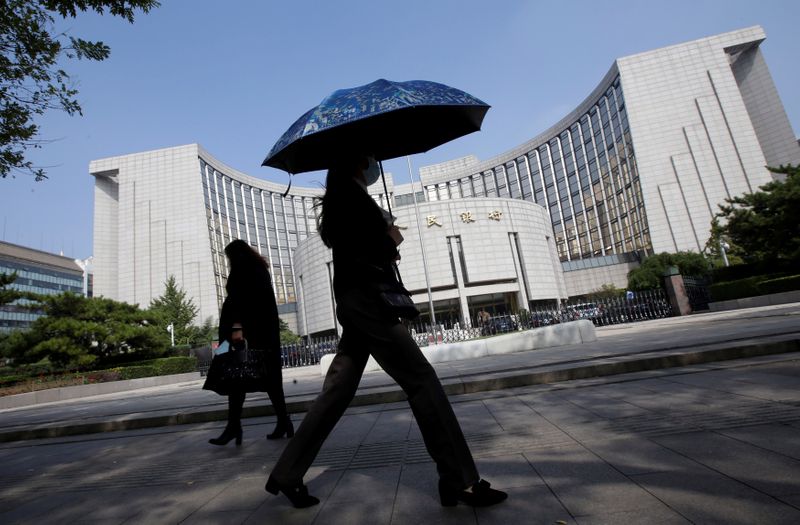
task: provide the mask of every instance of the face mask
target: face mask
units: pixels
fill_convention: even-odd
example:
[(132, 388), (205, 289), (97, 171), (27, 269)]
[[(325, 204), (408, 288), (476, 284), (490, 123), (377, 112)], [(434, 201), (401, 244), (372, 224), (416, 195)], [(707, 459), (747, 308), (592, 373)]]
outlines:
[(380, 177), (380, 169), (377, 161), (372, 157), (368, 157), (368, 167), (364, 170), (364, 174), (366, 181), (366, 185), (369, 186), (377, 182)]

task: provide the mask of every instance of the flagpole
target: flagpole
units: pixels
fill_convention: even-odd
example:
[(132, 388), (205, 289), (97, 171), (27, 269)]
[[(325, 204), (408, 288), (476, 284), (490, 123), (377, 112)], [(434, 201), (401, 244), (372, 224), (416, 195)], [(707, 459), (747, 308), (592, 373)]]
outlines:
[[(416, 222), (421, 250), (423, 266), (427, 290), (430, 316), (432, 329), (436, 326), (436, 322), (429, 276), (427, 265), (427, 259), (420, 222), (417, 198), (417, 193), (414, 187), (414, 179), (410, 156), (406, 156), (411, 183), (413, 200), (415, 211)], [(422, 191), (421, 179), (420, 181), (420, 188)]]

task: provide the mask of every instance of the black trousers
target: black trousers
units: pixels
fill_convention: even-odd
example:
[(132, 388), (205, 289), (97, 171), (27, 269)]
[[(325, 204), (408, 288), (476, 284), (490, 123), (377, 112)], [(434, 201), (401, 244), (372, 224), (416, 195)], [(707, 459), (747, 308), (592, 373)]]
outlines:
[(326, 375), (322, 390), (274, 467), (272, 475), (280, 484), (298, 485), (316, 457), (322, 445), (354, 397), (368, 358), (370, 354), (405, 392), (429, 453), (435, 462), (441, 480), (452, 488), (463, 489), (479, 481), (479, 476), (467, 444), (448, 399), (434, 370), (404, 326), (387, 312), (376, 296), (355, 289), (338, 298), (337, 317), (344, 328), (337, 352)]
[[(276, 415), (279, 421), (288, 417), (282, 380), (282, 363), (280, 354), (280, 350), (276, 351), (269, 351), (267, 354), (266, 371), (266, 384), (264, 389), (267, 393)], [(228, 427), (235, 429), (241, 428), (241, 417), (246, 396), (246, 392), (236, 392), (228, 396)]]

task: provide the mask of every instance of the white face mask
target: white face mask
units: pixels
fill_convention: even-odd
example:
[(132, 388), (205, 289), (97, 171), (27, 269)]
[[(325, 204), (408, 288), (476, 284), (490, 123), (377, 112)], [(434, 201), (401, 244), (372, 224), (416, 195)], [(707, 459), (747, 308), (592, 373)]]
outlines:
[(377, 182), (380, 177), (380, 169), (377, 161), (372, 157), (368, 157), (368, 167), (363, 171), (366, 182), (366, 185), (369, 186)]

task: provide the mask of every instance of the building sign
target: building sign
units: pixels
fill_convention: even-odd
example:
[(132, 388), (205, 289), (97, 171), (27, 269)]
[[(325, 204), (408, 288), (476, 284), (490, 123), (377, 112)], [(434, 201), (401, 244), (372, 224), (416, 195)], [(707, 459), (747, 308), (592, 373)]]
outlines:
[(473, 217), (472, 213), (468, 211), (469, 212), (464, 212), (460, 214), (461, 221), (465, 223), (468, 223), (475, 222), (475, 220)]
[(502, 216), (502, 212), (498, 211), (499, 210), (495, 210), (490, 213), (489, 212), (488, 218), (492, 220), (499, 221), (501, 221), (500, 220)]
[(429, 228), (434, 225), (440, 226), (441, 228), (442, 224), (438, 221), (436, 215), (429, 215), (426, 217), (427, 223), (427, 227)]

